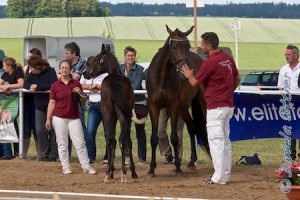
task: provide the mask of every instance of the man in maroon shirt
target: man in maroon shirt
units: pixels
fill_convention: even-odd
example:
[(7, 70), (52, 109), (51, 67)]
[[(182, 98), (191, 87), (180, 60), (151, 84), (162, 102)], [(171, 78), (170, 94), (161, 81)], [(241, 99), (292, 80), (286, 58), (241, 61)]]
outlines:
[(218, 48), (219, 42), (217, 34), (213, 32), (206, 32), (201, 37), (201, 47), (204, 53), (208, 56), (195, 76), (192, 69), (191, 71), (186, 64), (182, 68), (182, 72), (192, 86), (204, 87), (205, 99), (207, 106), (207, 125), (208, 138), (212, 160), (215, 172), (212, 177), (202, 182), (206, 184), (226, 184), (229, 180), (231, 172), (231, 143), (229, 137), (230, 132), (229, 123), (230, 120), (233, 115), (233, 93), (240, 81), (240, 77), (233, 58)]

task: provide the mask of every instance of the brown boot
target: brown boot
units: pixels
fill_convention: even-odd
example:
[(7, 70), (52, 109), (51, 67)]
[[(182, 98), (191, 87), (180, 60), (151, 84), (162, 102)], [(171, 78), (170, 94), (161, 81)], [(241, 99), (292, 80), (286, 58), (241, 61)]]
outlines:
[(36, 156), (36, 160), (39, 161), (41, 160), (41, 154), (40, 145), (38, 140), (35, 140), (36, 152), (37, 153)]
[(30, 145), (30, 139), (24, 139), (23, 142), (23, 154), (21, 156), (22, 159), (27, 159), (28, 150)]

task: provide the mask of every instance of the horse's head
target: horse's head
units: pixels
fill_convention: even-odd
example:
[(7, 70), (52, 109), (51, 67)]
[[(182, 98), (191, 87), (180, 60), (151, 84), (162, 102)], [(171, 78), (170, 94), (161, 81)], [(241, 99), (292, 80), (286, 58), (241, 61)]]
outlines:
[(181, 32), (181, 31), (177, 29), (174, 31), (170, 30), (168, 26), (166, 25), (167, 30), (169, 34), (168, 41), (167, 40), (169, 47), (169, 53), (171, 61), (177, 68), (177, 70), (180, 70), (181, 66), (186, 63), (188, 63), (190, 52), (190, 45), (189, 41), (187, 37), (192, 31), (194, 27), (193, 25), (189, 30), (185, 32)]
[(100, 53), (94, 57), (90, 57), (90, 59), (88, 60), (86, 69), (84, 73), (83, 74), (86, 79), (94, 78), (104, 73), (112, 73), (111, 68), (112, 65), (113, 67), (113, 64), (117, 63), (116, 58), (111, 54), (110, 49), (110, 47), (111, 46), (102, 44), (102, 49)]

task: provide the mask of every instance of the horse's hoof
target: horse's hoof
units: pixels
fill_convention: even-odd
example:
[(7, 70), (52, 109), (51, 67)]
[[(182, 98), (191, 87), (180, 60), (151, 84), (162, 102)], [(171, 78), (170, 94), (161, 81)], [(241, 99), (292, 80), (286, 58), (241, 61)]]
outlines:
[(187, 168), (191, 169), (195, 169), (196, 168), (194, 162), (189, 162), (189, 165), (188, 163)]
[(125, 176), (121, 176), (121, 183), (127, 183), (127, 180)]
[(183, 171), (180, 169), (178, 170), (176, 170), (175, 173), (177, 176), (183, 175)]
[(138, 175), (135, 173), (132, 174), (132, 179), (138, 179)]
[(106, 183), (110, 183), (110, 180), (108, 175), (106, 175), (104, 181)]
[(153, 173), (148, 172), (147, 176), (150, 178), (155, 178), (155, 174)]

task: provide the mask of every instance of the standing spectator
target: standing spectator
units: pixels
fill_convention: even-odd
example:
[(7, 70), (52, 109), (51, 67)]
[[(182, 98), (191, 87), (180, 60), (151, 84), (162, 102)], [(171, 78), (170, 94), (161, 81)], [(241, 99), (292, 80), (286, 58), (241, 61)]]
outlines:
[(45, 125), (47, 114), (47, 108), (49, 100), (49, 93), (39, 93), (39, 91), (45, 91), (49, 90), (52, 84), (57, 80), (57, 76), (55, 70), (50, 66), (48, 62), (43, 59), (39, 56), (31, 56), (28, 61), (29, 70), (31, 71), (25, 81), (24, 88), (34, 93), (35, 116), (36, 120), (35, 123), (36, 127), (36, 131), (38, 135), (38, 139), (40, 144), (41, 156), (40, 161), (50, 161), (54, 162), (57, 161), (58, 155), (55, 134), (53, 131), (49, 132), (45, 127)]
[[(81, 57), (80, 54), (80, 48), (77, 43), (73, 42), (69, 42), (71, 43), (67, 43), (64, 47), (64, 52), (66, 59), (70, 59), (72, 63), (71, 75), (74, 80), (80, 81), (82, 74), (85, 71), (86, 67), (86, 60)], [(87, 143), (87, 129), (85, 123), (85, 106), (80, 103), (82, 102), (78, 102), (80, 118), (82, 125), (85, 140)], [(71, 157), (72, 147), (72, 142), (69, 137), (69, 151)]]
[[(158, 142), (161, 155), (165, 156), (165, 160), (164, 163), (166, 164), (170, 164), (174, 162), (174, 158), (172, 154), (172, 150), (167, 132), (167, 126), (168, 120), (170, 117), (169, 113), (167, 108), (162, 108), (160, 111), (158, 126)], [(183, 150), (182, 142), (183, 140), (183, 134), (184, 122), (180, 116), (179, 116), (177, 124), (177, 133), (179, 140), (178, 146), (179, 152), (179, 159), (182, 160)]]
[[(0, 78), (2, 76), (4, 72), (3, 69), (3, 62), (0, 58)], [(1, 159), (4, 155), (3, 150), (3, 145), (4, 144), (0, 143), (0, 157)]]
[[(23, 106), (24, 114), (24, 131), (23, 150), (22, 159), (27, 159), (28, 150), (30, 145), (31, 132), (32, 132), (34, 137), (36, 149), (36, 153), (37, 157), (36, 160), (40, 160), (41, 159), (41, 155), (39, 142), (37, 132), (36, 134), (35, 115), (34, 94), (32, 93), (24, 93), (24, 102)], [(40, 50), (36, 48), (32, 48), (29, 52), (28, 55), (28, 60), (30, 57), (37, 56), (42, 57), (42, 54)], [(31, 72), (27, 64), (23, 69), (24, 71), (25, 81)]]
[(70, 76), (71, 68), (72, 64), (70, 60), (62, 60), (59, 64), (59, 68), (61, 76), (59, 80), (54, 83), (51, 87), (50, 92), (50, 99), (48, 107), (47, 120), (45, 126), (49, 131), (51, 128), (51, 122), (57, 136), (57, 140), (59, 156), (60, 160), (62, 166), (63, 174), (68, 174), (72, 173), (71, 168), (69, 164), (68, 141), (69, 135), (76, 149), (78, 157), (82, 167), (83, 171), (92, 174), (96, 174), (96, 171), (90, 166), (89, 161), (87, 150), (85, 144), (81, 121), (80, 122), (79, 113), (78, 102), (77, 98), (71, 98), (76, 94), (81, 93), (82, 88), (79, 82), (75, 80)]
[[(3, 59), (3, 68), (2, 68), (4, 72), (1, 77), (0, 80), (0, 90), (1, 90), (7, 94), (11, 94), (11, 89), (18, 89), (23, 87), (24, 81), (24, 77), (23, 70), (21, 65), (17, 63), (15, 59), (10, 57), (7, 57)], [(11, 144), (9, 143), (4, 143), (3, 146), (3, 156), (1, 159), (7, 160), (12, 159), (18, 156), (19, 154), (19, 146), (18, 142), (13, 144), (14, 148), (14, 151), (12, 151)], [(16, 130), (17, 135), (19, 136), (19, 129), (17, 119), (17, 115), (14, 121), (14, 126)]]
[(194, 77), (193, 70), (189, 69), (187, 65), (182, 66), (182, 72), (192, 86), (196, 86), (200, 87), (204, 86), (205, 90), (205, 99), (207, 106), (207, 124), (208, 140), (214, 168), (215, 171), (212, 177), (202, 182), (206, 184), (226, 184), (229, 180), (231, 173), (231, 164), (232, 160), (231, 153), (231, 143), (229, 137), (230, 133), (229, 122), (233, 115), (233, 93), (240, 81), (240, 77), (233, 58), (218, 48), (219, 43), (219, 39), (216, 33), (212, 32), (207, 32), (201, 35), (201, 47), (203, 51), (208, 57), (204, 62)]
[(0, 58), (0, 78), (2, 76), (4, 72), (3, 69), (3, 62)]
[[(286, 48), (285, 52), (285, 56), (287, 63), (286, 65), (285, 65), (280, 69), (278, 82), (278, 86), (280, 90), (286, 90), (290, 91), (294, 90), (299, 89), (299, 87), (298, 82), (299, 84), (300, 65), (298, 60), (299, 58), (299, 50), (296, 46), (289, 44)], [(292, 160), (296, 160), (296, 154), (297, 156), (296, 147), (296, 139), (292, 139), (291, 142), (290, 150), (291, 154), (290, 155), (292, 159)], [(300, 159), (300, 153), (298, 153), (298, 159)], [(299, 141), (299, 150), (300, 148), (300, 139)]]
[[(136, 51), (133, 47), (127, 46), (124, 50), (124, 57), (125, 63), (120, 65), (120, 70), (122, 74), (123, 75), (129, 78), (130, 81), (134, 90), (142, 90), (142, 82), (145, 78), (144, 68), (136, 63), (136, 56), (137, 52)], [(146, 142), (145, 123), (141, 124), (135, 124), (137, 141), (138, 143), (138, 151), (139, 163), (141, 163), (142, 164), (146, 162)], [(146, 99), (144, 94), (138, 94), (136, 95), (135, 96), (135, 104), (141, 104), (146, 105)], [(129, 164), (128, 159), (128, 151), (126, 151), (126, 164)]]
[[(90, 160), (90, 163), (95, 163), (96, 157), (96, 135), (98, 127), (102, 120), (102, 113), (100, 109), (101, 97), (100, 93), (102, 81), (108, 74), (109, 73), (105, 73), (98, 76), (93, 79), (85, 79), (84, 76), (81, 77), (80, 82), (82, 84), (82, 88), (85, 90), (89, 90), (90, 92), (88, 93), (89, 97), (89, 101), (88, 102), (89, 106), (87, 124), (87, 139), (86, 144), (88, 152), (88, 156)], [(107, 163), (107, 154), (105, 150), (104, 160), (103, 158), (103, 163)], [(89, 60), (93, 59), (93, 57), (89, 57), (87, 63), (89, 63)]]

